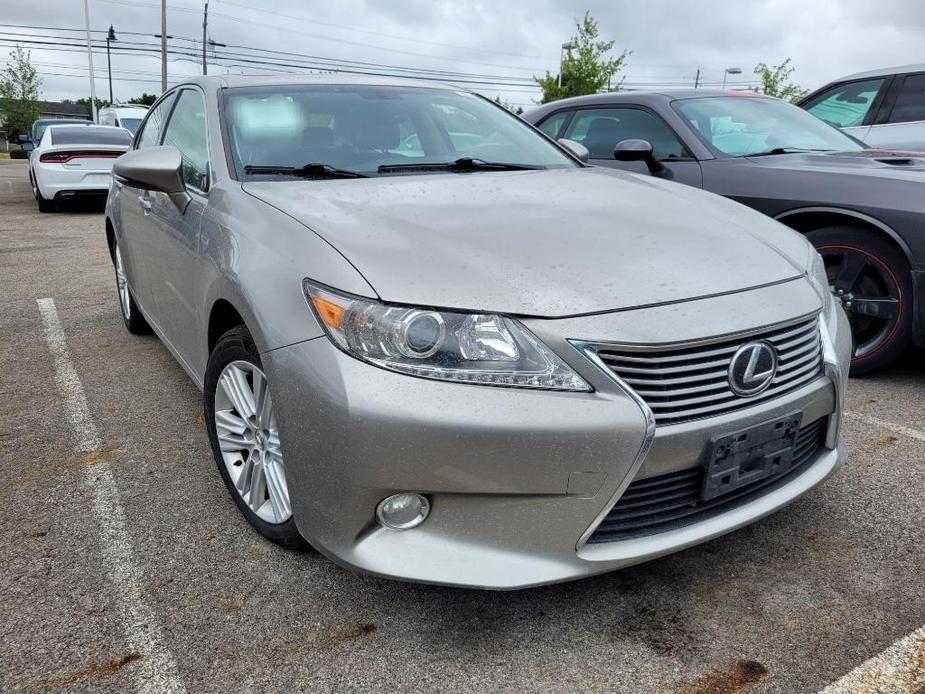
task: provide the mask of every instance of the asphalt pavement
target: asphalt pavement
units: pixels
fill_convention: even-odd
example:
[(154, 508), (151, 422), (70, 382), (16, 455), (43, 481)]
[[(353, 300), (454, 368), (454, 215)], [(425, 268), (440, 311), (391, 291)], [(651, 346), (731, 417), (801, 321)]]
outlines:
[[(777, 514), (738, 532), (645, 565), (580, 581), (507, 594), (416, 585), (354, 575), (312, 551), (288, 552), (263, 540), (243, 521), (218, 476), (203, 425), (201, 394), (155, 337), (133, 337), (122, 326), (99, 206), (40, 215), (30, 193), (23, 162), (0, 162), (0, 501), (6, 510), (0, 517), (0, 691), (177, 691), (200, 692), (403, 691), (813, 692), (823, 689), (925, 624), (925, 359), (915, 351), (892, 369), (850, 383), (846, 426), (850, 459), (832, 479)], [(912, 691), (925, 684), (925, 647), (904, 651), (907, 680), (885, 679), (881, 691)]]

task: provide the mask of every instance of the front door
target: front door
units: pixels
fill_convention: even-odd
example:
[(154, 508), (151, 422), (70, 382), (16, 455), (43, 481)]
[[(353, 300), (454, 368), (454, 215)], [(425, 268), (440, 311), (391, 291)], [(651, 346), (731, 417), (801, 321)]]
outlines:
[(614, 159), (614, 149), (617, 143), (629, 139), (640, 139), (648, 141), (653, 147), (653, 155), (669, 170), (665, 177), (677, 182), (699, 187), (703, 186), (700, 166), (666, 123), (657, 115), (647, 109), (634, 106), (613, 106), (615, 107), (581, 109), (576, 111), (562, 137), (581, 143), (590, 150), (590, 164), (626, 170), (642, 174), (649, 174), (648, 168), (644, 162), (621, 162)]

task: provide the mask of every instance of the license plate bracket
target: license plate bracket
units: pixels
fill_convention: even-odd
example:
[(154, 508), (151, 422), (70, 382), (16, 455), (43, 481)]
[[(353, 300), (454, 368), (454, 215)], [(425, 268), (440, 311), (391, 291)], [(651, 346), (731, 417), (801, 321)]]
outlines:
[(793, 467), (795, 443), (802, 419), (802, 414), (798, 412), (711, 439), (704, 464), (705, 470), (701, 492), (701, 499), (709, 500), (765, 478), (785, 473)]

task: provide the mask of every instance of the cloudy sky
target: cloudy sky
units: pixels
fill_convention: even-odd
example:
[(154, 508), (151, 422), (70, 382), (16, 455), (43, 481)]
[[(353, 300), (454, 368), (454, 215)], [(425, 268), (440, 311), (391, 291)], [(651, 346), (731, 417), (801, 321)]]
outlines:
[[(615, 48), (632, 50), (624, 76), (627, 88), (692, 85), (698, 66), (704, 83), (719, 85), (726, 67), (742, 67), (743, 74), (729, 78), (739, 86), (754, 84), (753, 66), (760, 61), (775, 64), (790, 56), (796, 69), (793, 80), (812, 89), (834, 78), (857, 71), (925, 61), (925, 0), (553, 0), (354, 0), (283, 2), (267, 0), (210, 0), (210, 39), (228, 45), (210, 54), (210, 72), (269, 73), (323, 67), (443, 77), (472, 89), (528, 107), (540, 96), (529, 80), (532, 75), (557, 70), (561, 44), (574, 32), (574, 23), (587, 9), (598, 19), (602, 37), (616, 40)], [(43, 77), (43, 99), (86, 97), (89, 91), (86, 50), (79, 50), (84, 26), (83, 3), (76, 0), (4, 0), (0, 21), (0, 61), (5, 59), (14, 42), (30, 34), (32, 58)], [(115, 99), (160, 91), (160, 63), (153, 34), (160, 32), (160, 3), (156, 0), (90, 0), (91, 26), (100, 41), (111, 23), (119, 40), (112, 55)], [(202, 1), (168, 0), (168, 34), (173, 35), (167, 82), (174, 83), (201, 70), (195, 57), (201, 50)], [(105, 49), (94, 51), (97, 95), (108, 96)]]

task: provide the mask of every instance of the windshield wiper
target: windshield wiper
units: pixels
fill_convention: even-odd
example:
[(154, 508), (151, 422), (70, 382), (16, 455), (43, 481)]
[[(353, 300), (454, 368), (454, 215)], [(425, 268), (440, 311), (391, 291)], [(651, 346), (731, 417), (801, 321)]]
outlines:
[(828, 149), (820, 149), (792, 147), (778, 147), (765, 151), (743, 155), (747, 157), (753, 157), (794, 153), (821, 152), (832, 151)]
[(310, 163), (300, 167), (277, 166), (269, 165), (248, 165), (244, 167), (244, 174), (269, 175), (287, 175), (305, 178), (359, 178), (368, 177), (366, 174), (339, 168), (323, 163)]
[(389, 164), (379, 166), (378, 173), (393, 173), (415, 171), (447, 171), (462, 172), (487, 170), (502, 171), (535, 170), (545, 168), (540, 166), (510, 163), (490, 162), (470, 157), (462, 157), (452, 162)]

